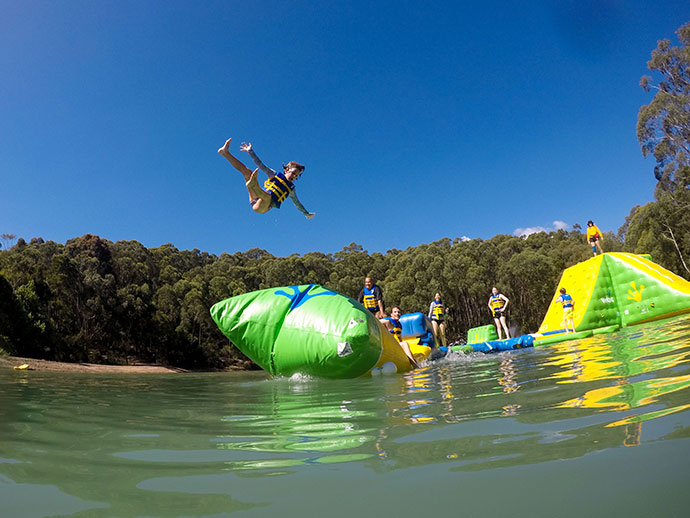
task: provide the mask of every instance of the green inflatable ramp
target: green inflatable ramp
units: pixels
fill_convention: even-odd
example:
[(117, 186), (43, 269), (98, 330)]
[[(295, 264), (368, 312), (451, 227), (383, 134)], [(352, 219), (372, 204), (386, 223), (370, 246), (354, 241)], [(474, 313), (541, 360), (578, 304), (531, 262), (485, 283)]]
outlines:
[(562, 304), (556, 302), (561, 287), (573, 297), (574, 306), (573, 319), (576, 331), (611, 332), (618, 328), (670, 317), (690, 312), (690, 282), (652, 262), (648, 256), (617, 252), (602, 254), (568, 268), (564, 271), (546, 315), (536, 336), (539, 346), (548, 337), (565, 333)]

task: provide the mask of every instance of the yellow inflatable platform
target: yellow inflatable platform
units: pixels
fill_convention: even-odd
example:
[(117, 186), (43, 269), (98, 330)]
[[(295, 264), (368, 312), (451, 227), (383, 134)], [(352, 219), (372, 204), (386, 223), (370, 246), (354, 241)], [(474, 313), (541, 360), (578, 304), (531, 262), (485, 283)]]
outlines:
[(614, 331), (618, 328), (670, 317), (690, 312), (690, 282), (651, 261), (648, 256), (616, 252), (602, 254), (568, 268), (564, 271), (536, 338), (538, 341), (554, 338), (565, 333), (562, 305), (555, 300), (560, 296), (559, 289), (564, 288), (572, 296), (574, 304), (573, 320), (577, 334), (587, 335)]

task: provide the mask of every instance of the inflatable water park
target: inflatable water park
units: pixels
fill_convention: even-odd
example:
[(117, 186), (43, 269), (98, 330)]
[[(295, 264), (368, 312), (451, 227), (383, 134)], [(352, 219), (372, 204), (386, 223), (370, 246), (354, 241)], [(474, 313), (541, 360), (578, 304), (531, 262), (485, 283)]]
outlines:
[[(411, 371), (415, 366), (396, 339), (377, 318), (354, 299), (314, 284), (260, 290), (226, 299), (211, 307), (211, 316), (225, 336), (248, 357), (272, 376), (290, 377), (295, 374), (327, 378), (350, 378)], [(492, 324), (468, 330), (466, 346), (437, 347), (430, 320), (422, 313), (404, 314), (400, 320), (402, 327), (401, 339), (417, 361), (442, 357), (451, 352), (500, 352), (589, 337), (593, 335), (614, 332), (624, 327), (667, 318), (690, 312), (690, 282), (652, 262), (650, 256), (614, 252), (602, 254), (567, 268), (563, 273), (538, 332), (504, 340), (497, 340), (496, 328)], [(561, 288), (565, 289), (574, 302), (571, 315), (574, 331), (567, 328), (560, 299)]]

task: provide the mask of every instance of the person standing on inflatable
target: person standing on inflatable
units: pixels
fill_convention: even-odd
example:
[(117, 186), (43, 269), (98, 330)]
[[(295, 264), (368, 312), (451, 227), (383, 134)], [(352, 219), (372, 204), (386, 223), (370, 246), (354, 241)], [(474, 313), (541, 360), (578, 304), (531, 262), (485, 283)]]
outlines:
[(440, 341), (440, 345), (446, 347), (445, 320), (446, 308), (441, 299), (440, 293), (436, 293), (434, 299), (430, 305), (428, 316), (430, 318), (435, 336), (439, 337)]
[(556, 300), (556, 302), (561, 303), (563, 307), (563, 320), (562, 324), (566, 329), (566, 334), (570, 332), (570, 328), (572, 328), (572, 332), (575, 333), (575, 329), (573, 317), (574, 307), (574, 302), (571, 295), (567, 294), (565, 288), (560, 288), (560, 296)]
[(596, 249), (598, 246), (600, 253), (604, 253), (600, 243), (602, 238), (601, 236), (601, 232), (595, 224), (590, 220), (587, 224), (586, 239), (592, 246), (593, 255), (597, 256)]
[[(272, 207), (279, 208), (288, 196), (298, 209), (304, 214), (307, 219), (312, 219), (315, 214), (306, 210), (296, 195), (294, 183), (306, 168), (293, 160), (283, 165), (283, 172), (277, 172), (264, 164), (253, 151), (251, 144), (242, 143), (240, 149), (247, 152), (258, 167), (253, 171), (249, 170), (246, 166), (229, 152), (230, 138), (225, 143), (217, 152), (224, 157), (243, 175), (249, 195), (250, 204), (255, 212), (262, 214), (268, 212)], [(261, 188), (257, 179), (257, 175), (259, 168), (268, 175), (268, 179), (264, 183), (264, 189)]]
[(489, 298), (488, 305), (492, 313), (498, 334), (498, 339), (502, 340), (502, 330), (504, 331), (507, 339), (511, 338), (508, 328), (505, 313), (505, 311), (509, 303), (509, 299), (498, 291), (497, 287), (492, 287), (492, 296)]
[(364, 305), (366, 309), (380, 319), (386, 317), (384, 310), (384, 305), (382, 292), (378, 285), (374, 284), (371, 277), (365, 277), (364, 286), (360, 292), (357, 300)]

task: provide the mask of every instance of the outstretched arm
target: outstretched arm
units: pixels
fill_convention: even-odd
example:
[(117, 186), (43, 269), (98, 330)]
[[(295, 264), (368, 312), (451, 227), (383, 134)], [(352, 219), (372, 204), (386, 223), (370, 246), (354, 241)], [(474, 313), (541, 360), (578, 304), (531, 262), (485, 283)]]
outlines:
[(250, 156), (256, 165), (264, 172), (270, 177), (274, 176), (276, 173), (276, 171), (265, 165), (259, 158), (253, 150), (252, 145), (244, 143), (241, 146), (241, 150), (246, 151)]
[(301, 213), (304, 214), (307, 219), (312, 219), (315, 215), (315, 213), (310, 213), (303, 205), (299, 200), (296, 193), (294, 189), (290, 192), (289, 197)]

